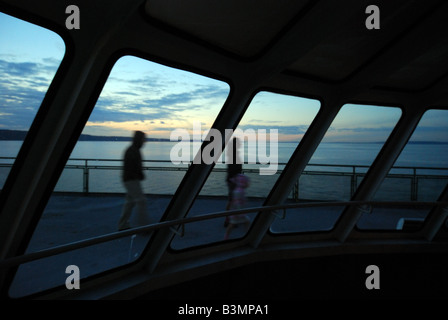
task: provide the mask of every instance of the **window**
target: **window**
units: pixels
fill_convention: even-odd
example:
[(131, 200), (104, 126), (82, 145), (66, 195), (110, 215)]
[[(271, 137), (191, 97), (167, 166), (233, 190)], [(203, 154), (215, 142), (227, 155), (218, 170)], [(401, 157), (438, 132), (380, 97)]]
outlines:
[[(448, 182), (448, 110), (427, 110), (413, 134), (375, 195), (374, 200), (381, 201), (436, 201)], [(363, 229), (397, 230), (402, 229), (404, 224), (412, 221), (421, 226), (431, 208), (410, 206), (405, 207), (379, 208), (375, 209), (369, 214), (364, 214), (358, 222), (358, 228)]]
[[(250, 185), (246, 190), (247, 202), (244, 207), (252, 207), (262, 205), (283, 169), (320, 108), (320, 101), (277, 93), (262, 91), (255, 95), (234, 133), (234, 136), (239, 138), (240, 143), (238, 149), (243, 172), (250, 180)], [(227, 207), (229, 191), (226, 180), (227, 174), (227, 161), (230, 150), (229, 143), (223, 151), (220, 162), (216, 164), (189, 212), (188, 216), (224, 211), (232, 207)], [(199, 245), (222, 241), (225, 237), (224, 218), (192, 223), (187, 226), (183, 237), (175, 236), (171, 244), (172, 248), (178, 250)], [(229, 239), (234, 239), (242, 237), (246, 234), (245, 226), (239, 226), (229, 233)], [(255, 214), (249, 214), (249, 218), (252, 222)]]
[[(363, 105), (347, 104), (342, 107), (304, 171), (297, 182), (296, 197), (298, 201), (348, 201), (351, 197), (390, 134), (401, 114), (401, 110), (397, 108)], [(320, 231), (331, 230), (342, 212), (343, 207), (310, 208), (299, 208), (292, 210), (288, 210), (285, 219), (276, 219), (271, 227), (271, 231), (279, 233)]]
[(54, 32), (5, 14), (0, 13), (0, 31), (2, 35), (0, 39), (0, 87), (0, 189), (2, 189), (19, 150), (26, 135), (65, 53), (65, 45), (62, 39)]
[[(170, 152), (180, 141), (170, 141), (171, 133), (181, 128), (192, 128), (195, 123), (200, 123), (204, 129), (210, 128), (229, 93), (229, 86), (219, 81), (185, 71), (172, 68), (132, 56), (124, 56), (116, 62), (93, 110), (47, 205), (30, 242), (27, 252), (31, 252), (107, 234), (117, 231), (120, 217), (125, 201), (125, 190), (121, 178), (123, 153), (130, 145), (134, 131), (142, 131), (146, 133), (147, 140), (140, 150), (143, 158), (143, 171), (146, 177), (142, 184), (147, 206), (146, 211), (149, 215), (149, 223), (158, 222), (187, 170), (188, 164), (175, 165)], [(69, 264), (78, 265), (82, 278), (90, 276), (134, 261), (139, 258), (151, 235), (133, 235), (21, 265), (11, 287), (10, 294), (16, 297), (64, 284), (67, 276), (64, 271)], [(60, 277), (49, 279), (49, 270), (59, 270)], [(130, 220), (130, 227), (139, 226), (134, 213)], [(29, 279), (27, 271), (33, 268), (33, 279)]]

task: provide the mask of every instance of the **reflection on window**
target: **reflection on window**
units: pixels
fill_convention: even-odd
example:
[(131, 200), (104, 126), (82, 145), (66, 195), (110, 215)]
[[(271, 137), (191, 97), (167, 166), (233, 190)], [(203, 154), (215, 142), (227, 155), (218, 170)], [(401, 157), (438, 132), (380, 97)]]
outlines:
[[(397, 108), (348, 104), (343, 106), (327, 132), (312, 158), (297, 182), (294, 192), (294, 200), (299, 201), (349, 201), (354, 192), (395, 126), (401, 114), (401, 110)], [(276, 219), (270, 230), (278, 233), (322, 231), (331, 230), (341, 214), (343, 207), (326, 207), (324, 208), (300, 208), (292, 210), (288, 210), (285, 219)]]
[(0, 13), (0, 75), (0, 132), (0, 189), (2, 189), (8, 175), (25, 137), (62, 59), (65, 51), (65, 44), (57, 34), (51, 31), (5, 14)]
[[(429, 110), (423, 116), (406, 146), (376, 193), (374, 199), (378, 201), (436, 201), (448, 182), (448, 110)], [(358, 222), (358, 227), (362, 229), (383, 229), (387, 230), (406, 229), (407, 225), (413, 224), (413, 228), (421, 227), (423, 221), (429, 212), (429, 208), (409, 206), (405, 208), (388, 208), (376, 209), (369, 215), (364, 214)]]
[[(253, 99), (233, 135), (239, 139), (237, 150), (242, 166), (242, 172), (250, 179), (250, 185), (245, 189), (246, 201), (243, 207), (252, 207), (262, 205), (278, 178), (283, 169), (320, 108), (320, 101), (269, 92), (259, 92)], [(231, 152), (230, 143), (224, 150), (219, 162), (215, 166), (189, 212), (189, 216), (193, 216), (227, 210), (233, 208), (228, 204), (229, 194), (229, 187), (227, 181), (227, 166)], [(225, 218), (189, 224), (183, 237), (176, 236), (172, 242), (172, 249), (179, 249), (221, 241), (225, 239), (226, 228)], [(228, 239), (242, 238), (246, 233), (246, 227), (242, 224), (231, 230)], [(251, 222), (255, 218), (254, 214), (249, 214), (248, 217)]]
[[(170, 141), (171, 133), (180, 128), (192, 128), (193, 124), (198, 122), (208, 130), (228, 96), (229, 88), (227, 84), (192, 73), (168, 67), (135, 57), (125, 56), (118, 60), (114, 66), (92, 113), (69, 159), (30, 242), (27, 253), (116, 232), (126, 198), (122, 177), (124, 152), (130, 146), (135, 131), (143, 131), (146, 135), (147, 141), (139, 150), (142, 157), (142, 171), (145, 177), (141, 184), (146, 202), (146, 211), (150, 223), (158, 222), (188, 168), (188, 164), (174, 165), (170, 157), (171, 151), (178, 141)], [(64, 270), (70, 263), (79, 266), (82, 278), (132, 262), (139, 258), (151, 235), (135, 235), (21, 265), (11, 289), (11, 294), (19, 296), (65, 283)], [(61, 270), (63, 276), (56, 279), (49, 279), (49, 268)], [(129, 220), (130, 228), (139, 226), (138, 216), (134, 210)], [(28, 278), (27, 270), (33, 269), (33, 282)]]

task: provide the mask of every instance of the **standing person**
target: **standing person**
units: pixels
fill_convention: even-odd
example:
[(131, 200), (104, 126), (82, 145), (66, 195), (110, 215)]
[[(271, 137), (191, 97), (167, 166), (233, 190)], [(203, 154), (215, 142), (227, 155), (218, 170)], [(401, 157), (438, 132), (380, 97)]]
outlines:
[[(227, 173), (226, 180), (228, 188), (228, 199), (226, 207), (226, 211), (230, 209), (231, 204), (233, 195), (233, 191), (235, 187), (235, 184), (232, 179), (234, 177), (238, 174), (242, 173), (242, 166), (238, 151), (239, 145), (239, 139), (234, 137), (229, 145), (231, 149), (230, 153), (227, 160)], [(227, 227), (229, 223), (229, 218), (227, 215), (224, 223), (224, 227)]]
[[(249, 187), (250, 181), (249, 183), (249, 178), (245, 175), (240, 173), (235, 176), (231, 179), (235, 186), (233, 190), (232, 200), (230, 203), (230, 210), (240, 209), (244, 208), (246, 201), (245, 189)], [(229, 221), (224, 238), (226, 240), (229, 238), (231, 230), (238, 224), (244, 224), (247, 230), (249, 228), (250, 220), (246, 214), (239, 214), (237, 215), (230, 215)]]
[(124, 164), (122, 178), (126, 191), (126, 198), (125, 202), (118, 225), (118, 230), (123, 230), (131, 228), (129, 222), (133, 208), (136, 206), (137, 212), (137, 217), (139, 225), (143, 225), (147, 223), (146, 208), (146, 198), (142, 190), (141, 181), (145, 178), (142, 169), (142, 159), (140, 151), (145, 141), (145, 133), (141, 131), (135, 131), (134, 134), (132, 144), (126, 150), (124, 156)]

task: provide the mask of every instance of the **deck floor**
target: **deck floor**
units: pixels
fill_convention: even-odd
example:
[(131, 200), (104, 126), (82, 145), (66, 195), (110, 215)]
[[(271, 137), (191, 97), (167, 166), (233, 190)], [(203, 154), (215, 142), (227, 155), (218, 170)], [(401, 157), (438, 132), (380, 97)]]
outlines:
[[(33, 252), (98, 236), (116, 232), (117, 224), (124, 202), (124, 195), (103, 195), (55, 194), (51, 198), (31, 239), (27, 252)], [(79, 266), (81, 279), (134, 261), (141, 255), (151, 235), (134, 235), (23, 264), (19, 268), (10, 290), (11, 297), (19, 297), (43, 290), (63, 285), (69, 275), (66, 271), (66, 266), (73, 265)], [(276, 233), (324, 231), (332, 228), (340, 216), (343, 207), (318, 207), (287, 210), (285, 219), (277, 218), (272, 225), (271, 231)], [(176, 250), (223, 241), (225, 231), (223, 218), (197, 222), (186, 225), (184, 236), (175, 235), (171, 244), (172, 249)], [(395, 229), (400, 217), (424, 218), (428, 211), (424, 209), (407, 208), (398, 210), (386, 209), (375, 209), (372, 213), (364, 214), (357, 226), (368, 229)], [(201, 215), (225, 210), (227, 198), (223, 197), (199, 197), (193, 204), (189, 215)], [(172, 197), (149, 195), (147, 203), (147, 207), (151, 222), (158, 222)], [(239, 225), (231, 234), (231, 238), (238, 238), (244, 236), (245, 228)], [(247, 207), (262, 206), (262, 199), (248, 199)], [(252, 221), (255, 213), (249, 215)]]

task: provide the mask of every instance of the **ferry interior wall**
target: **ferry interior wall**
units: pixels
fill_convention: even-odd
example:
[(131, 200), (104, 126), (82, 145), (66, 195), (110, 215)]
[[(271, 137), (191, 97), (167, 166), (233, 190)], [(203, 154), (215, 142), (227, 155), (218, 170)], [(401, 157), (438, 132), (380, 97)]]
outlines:
[[(0, 0), (0, 287), (2, 300), (104, 299), (173, 300), (247, 300), (354, 299), (448, 298), (448, 2), (439, 0), (366, 0), (228, 0), (224, 1), (146, 0)], [(127, 195), (121, 180), (122, 156), (136, 130), (145, 132), (147, 140), (143, 147), (144, 194), (150, 221), (121, 230), (116, 227)], [(254, 163), (242, 163), (243, 172), (250, 180), (243, 207), (229, 207), (225, 162), (207, 161), (225, 155), (231, 140), (228, 131), (257, 135), (258, 158)], [(251, 140), (243, 138), (242, 155), (249, 156)], [(261, 154), (260, 138), (267, 139), (270, 153)], [(188, 161), (170, 161), (182, 151), (188, 153)], [(268, 161), (276, 171), (262, 171)], [(194, 135), (198, 124), (201, 128), (198, 142)], [(179, 142), (180, 137), (191, 134), (191, 140)], [(244, 218), (248, 225), (236, 223)]]

